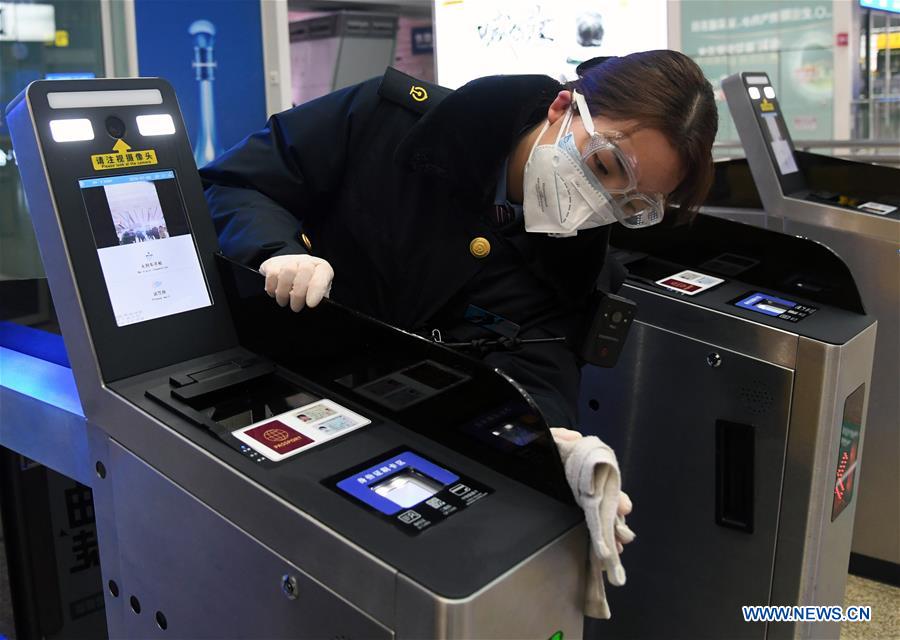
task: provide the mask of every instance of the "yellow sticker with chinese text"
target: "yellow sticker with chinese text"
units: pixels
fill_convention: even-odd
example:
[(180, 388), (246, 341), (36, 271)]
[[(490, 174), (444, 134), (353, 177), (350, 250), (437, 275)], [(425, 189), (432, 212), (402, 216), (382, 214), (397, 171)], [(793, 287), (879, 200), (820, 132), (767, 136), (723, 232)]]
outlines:
[(137, 151), (133, 150), (123, 140), (119, 139), (114, 146), (113, 151), (109, 153), (95, 154), (91, 156), (92, 163), (94, 170), (117, 169), (159, 164), (155, 150), (143, 150)]

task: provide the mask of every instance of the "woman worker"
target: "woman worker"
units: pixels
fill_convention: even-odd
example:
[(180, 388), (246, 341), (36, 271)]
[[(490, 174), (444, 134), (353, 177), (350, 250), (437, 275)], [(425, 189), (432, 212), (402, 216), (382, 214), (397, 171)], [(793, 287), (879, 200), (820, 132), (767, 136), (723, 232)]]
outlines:
[[(669, 204), (689, 213), (702, 202), (712, 181), (711, 148), (718, 128), (713, 91), (697, 65), (681, 53), (663, 50), (631, 54), (579, 70), (580, 79), (565, 86), (546, 76), (497, 76), (478, 79), (451, 93), (393, 72), (274, 115), (263, 128), (200, 171), (223, 252), (256, 268), (266, 276), (266, 293), (294, 311), (316, 306), (325, 295), (391, 324), (429, 336), (438, 330), (446, 342), (498, 337), (465, 317), (473, 307), (513, 324), (521, 340), (574, 336), (603, 266), (612, 223), (638, 228), (660, 223)], [(502, 369), (530, 392), (551, 426), (577, 500), (584, 510), (594, 549), (584, 608), (586, 616), (609, 618), (601, 575), (605, 570), (612, 584), (623, 585), (626, 577), (617, 553), (635, 536), (623, 522), (631, 503), (620, 489), (616, 456), (604, 443), (564, 428), (575, 426), (580, 363), (566, 342), (545, 342), (481, 355), (488, 364)]]
[[(713, 92), (698, 66), (683, 54), (661, 49), (610, 59), (581, 71), (579, 79), (564, 86), (544, 75), (498, 76), (476, 79), (452, 93), (393, 72), (274, 115), (265, 126), (200, 171), (223, 252), (264, 273), (267, 294), (296, 311), (317, 305), (324, 295), (399, 327), (429, 336), (436, 328), (447, 342), (498, 337), (464, 319), (472, 305), (515, 323), (522, 339), (571, 336), (583, 319), (579, 316), (604, 264), (611, 224), (640, 227), (658, 223), (671, 203), (690, 213), (703, 200), (712, 180), (711, 149), (718, 126)], [(564, 342), (550, 342), (484, 354), (486, 363), (502, 369), (531, 393), (551, 426), (575, 427), (580, 362)]]

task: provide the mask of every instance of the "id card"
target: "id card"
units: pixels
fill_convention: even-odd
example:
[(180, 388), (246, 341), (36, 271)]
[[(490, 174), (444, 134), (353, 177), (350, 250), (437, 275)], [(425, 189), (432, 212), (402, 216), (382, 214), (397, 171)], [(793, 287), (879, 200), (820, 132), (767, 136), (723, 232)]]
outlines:
[(330, 400), (323, 399), (302, 407), (291, 410), (232, 432), (233, 436), (272, 462), (278, 462), (328, 441), (370, 424), (370, 420)]
[(707, 275), (695, 271), (687, 270), (683, 271), (657, 281), (655, 283), (667, 288), (688, 295), (695, 295), (723, 283), (723, 279)]
[(868, 213), (872, 213), (878, 215), (887, 215), (897, 210), (897, 206), (888, 205), (876, 202), (867, 202), (862, 204), (858, 205), (858, 209)]

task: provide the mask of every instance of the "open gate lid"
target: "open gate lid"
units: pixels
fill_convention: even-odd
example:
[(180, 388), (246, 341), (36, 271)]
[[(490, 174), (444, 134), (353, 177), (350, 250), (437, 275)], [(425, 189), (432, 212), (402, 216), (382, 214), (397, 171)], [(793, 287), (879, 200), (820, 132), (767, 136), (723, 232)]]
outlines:
[(403, 426), (563, 502), (574, 503), (552, 435), (536, 404), (516, 382), (477, 360), (377, 320), (328, 299), (315, 308), (296, 313), (278, 306), (264, 291), (264, 277), (256, 271), (219, 254), (219, 269), (241, 345), (331, 391), (349, 398)]

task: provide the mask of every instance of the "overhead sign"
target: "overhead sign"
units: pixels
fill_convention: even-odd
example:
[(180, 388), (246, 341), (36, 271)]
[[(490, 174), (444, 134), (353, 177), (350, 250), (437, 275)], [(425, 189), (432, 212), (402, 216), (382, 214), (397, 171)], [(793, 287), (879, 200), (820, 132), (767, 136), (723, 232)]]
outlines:
[(47, 4), (29, 4), (0, 2), (0, 41), (37, 42), (55, 42), (57, 34), (55, 20), (55, 10), (53, 5)]
[(900, 13), (900, 0), (860, 0), (860, 7), (898, 13)]
[(435, 0), (435, 31), (438, 83), (454, 89), (474, 78), (495, 74), (547, 74), (559, 80), (576, 79), (575, 68), (583, 61), (600, 56), (624, 55), (638, 51), (667, 48), (667, 0), (559, 0), (540, 2), (523, 2), (519, 0)]

